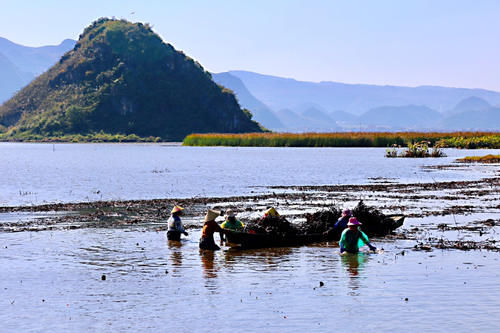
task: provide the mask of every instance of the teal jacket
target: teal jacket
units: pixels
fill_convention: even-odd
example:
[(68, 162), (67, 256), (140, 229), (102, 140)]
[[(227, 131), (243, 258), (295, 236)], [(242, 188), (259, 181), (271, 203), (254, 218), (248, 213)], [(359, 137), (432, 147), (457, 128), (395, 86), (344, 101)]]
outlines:
[(341, 233), (341, 238), (339, 243), (340, 245), (340, 251), (343, 252), (345, 251), (351, 253), (358, 253), (360, 247), (366, 244), (371, 248), (372, 247), (366, 234), (359, 229), (355, 230), (351, 230), (347, 228)]
[(230, 220), (226, 220), (226, 221), (222, 223), (221, 227), (224, 229), (235, 231), (242, 231), (244, 227), (244, 224), (240, 221), (236, 219), (232, 223)]

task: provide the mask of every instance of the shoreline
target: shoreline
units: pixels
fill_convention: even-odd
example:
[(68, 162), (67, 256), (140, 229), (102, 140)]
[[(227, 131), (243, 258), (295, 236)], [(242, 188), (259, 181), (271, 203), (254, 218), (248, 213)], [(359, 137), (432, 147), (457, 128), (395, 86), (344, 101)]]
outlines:
[[(480, 197), (490, 194), (496, 186), (500, 187), (500, 175), (469, 181), (445, 181), (428, 183), (396, 183), (382, 178), (377, 184), (350, 184), (328, 185), (304, 185), (270, 186), (266, 187), (273, 193), (250, 195), (212, 197), (166, 198), (119, 200), (103, 200), (80, 202), (58, 203), (50, 203), (38, 205), (20, 206), (0, 206), (0, 213), (22, 212), (79, 211), (93, 208), (97, 209), (101, 208), (118, 209), (124, 207), (128, 209), (150, 206), (168, 209), (164, 206), (179, 204), (188, 207), (200, 205), (227, 203), (233, 208), (231, 204), (251, 200), (255, 201), (259, 200), (280, 199), (296, 200), (305, 199), (305, 196), (314, 196), (323, 193), (344, 193), (345, 196), (342, 201), (352, 201), (348, 199), (358, 193), (364, 192), (368, 195), (378, 193), (388, 195), (392, 193), (401, 193), (400, 197), (395, 195), (394, 199), (407, 199), (409, 197), (401, 194), (414, 193), (412, 199), (431, 199), (434, 195), (415, 194), (418, 192), (432, 191), (455, 190)], [(314, 207), (331, 206), (327, 203), (310, 205)], [(452, 201), (459, 200), (459, 197), (447, 196), (446, 199)], [(482, 186), (487, 186), (487, 189), (473, 189)], [(217, 204), (211, 208), (218, 208)], [(413, 215), (417, 217), (426, 215)], [(272, 190), (281, 191), (277, 193)]]

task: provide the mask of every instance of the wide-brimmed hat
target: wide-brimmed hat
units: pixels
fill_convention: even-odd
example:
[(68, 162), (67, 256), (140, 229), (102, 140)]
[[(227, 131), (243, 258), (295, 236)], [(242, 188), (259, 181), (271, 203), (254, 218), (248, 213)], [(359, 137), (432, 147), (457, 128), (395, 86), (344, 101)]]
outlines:
[(357, 226), (362, 225), (357, 219), (356, 217), (351, 217), (348, 222), (347, 226)]
[(342, 212), (342, 217), (349, 216), (353, 215), (352, 214), (350, 210), (351, 209), (344, 209)]
[(217, 217), (221, 215), (220, 211), (213, 210), (209, 209), (206, 214), (204, 221), (205, 222), (212, 221), (216, 219)]
[(274, 207), (273, 207), (269, 208), (269, 209), (265, 211), (265, 216), (275, 216), (273, 217), (279, 216), (279, 214)]
[(171, 211), (171, 214), (183, 211), (185, 209), (177, 205), (175, 205)]
[(233, 217), (235, 217), (236, 216), (233, 210), (232, 209), (228, 209), (226, 212), (226, 218)]

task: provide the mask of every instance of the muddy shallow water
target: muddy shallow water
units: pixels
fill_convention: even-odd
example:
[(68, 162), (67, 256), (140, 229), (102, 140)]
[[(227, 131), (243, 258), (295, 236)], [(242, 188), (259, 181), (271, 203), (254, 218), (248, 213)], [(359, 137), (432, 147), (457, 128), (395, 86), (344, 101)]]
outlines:
[[(466, 165), (453, 163), (455, 157), (487, 153), (483, 151), (448, 151), (449, 158), (433, 160), (413, 159), (383, 160), (381, 149), (265, 149), (261, 150), (225, 148), (199, 149), (153, 145), (78, 145), (75, 152), (72, 145), (48, 145), (27, 145), (7, 146), (10, 154), (17, 149), (17, 160), (1, 160), (2, 175), (0, 208), (0, 332), (79, 331), (116, 332), (122, 331), (229, 332), (239, 331), (290, 332), (350, 330), (427, 332), (449, 330), (457, 332), (497, 332), (500, 325), (500, 195), (500, 165)], [(260, 216), (266, 207), (273, 205), (292, 222), (303, 222), (306, 214), (331, 207), (354, 207), (360, 199), (388, 214), (403, 214), (407, 216), (404, 226), (388, 237), (371, 239), (381, 253), (340, 257), (337, 242), (312, 244), (302, 247), (234, 251), (226, 247), (215, 253), (199, 251), (198, 242), (203, 215), (207, 208), (235, 209), (243, 221)], [(168, 211), (175, 202), (187, 208), (183, 221), (191, 234), (180, 243), (167, 243), (165, 234)], [(241, 175), (233, 167), (213, 172), (224, 158), (238, 164)], [(368, 166), (356, 166), (351, 173), (346, 170), (364, 157), (370, 157)], [(178, 192), (162, 192), (164, 184), (180, 184)], [(48, 161), (41, 158), (48, 152), (64, 155)], [(163, 166), (177, 154), (181, 155), (169, 169)], [(115, 176), (110, 171), (118, 165), (124, 165)], [(62, 161), (75, 169), (55, 167)], [(334, 164), (340, 157), (349, 167)], [(282, 172), (273, 171), (276, 165), (283, 165)], [(264, 170), (255, 166), (266, 162)], [(85, 168), (85, 156), (91, 157)]]
[(461, 252), (446, 250), (419, 252), (408, 250), (412, 245), (405, 241), (391, 242), (379, 240), (376, 245), (385, 249), (384, 253), (341, 257), (335, 244), (322, 243), (313, 246), (245, 251), (200, 252), (197, 246), (198, 232), (193, 232), (183, 243), (167, 244), (164, 233), (141, 229), (82, 229), (80, 230), (8, 234), (8, 239), (3, 238), (0, 251), (1, 281), (0, 299), (2, 331), (129, 331), (174, 331), (178, 332), (239, 331), (324, 331), (354, 329), (377, 331), (439, 331), (445, 330), (494, 332), (500, 325), (499, 256), (479, 251)]

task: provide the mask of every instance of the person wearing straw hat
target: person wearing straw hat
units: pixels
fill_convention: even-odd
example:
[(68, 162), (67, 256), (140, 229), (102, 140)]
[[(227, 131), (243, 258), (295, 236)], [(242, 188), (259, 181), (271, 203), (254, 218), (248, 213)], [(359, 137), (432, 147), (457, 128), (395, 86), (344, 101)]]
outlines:
[(269, 209), (265, 211), (264, 216), (264, 217), (273, 216), (271, 217), (276, 217), (280, 216), (276, 209), (274, 207), (270, 207)]
[(222, 228), (227, 230), (236, 231), (242, 231), (244, 227), (244, 225), (240, 220), (236, 219), (236, 215), (232, 209), (228, 209), (226, 213), (226, 220), (221, 225)]
[(223, 215), (223, 212), (209, 209), (206, 214), (202, 231), (202, 233), (199, 244), (200, 249), (209, 250), (218, 250), (221, 248), (216, 245), (214, 239), (213, 234), (218, 231), (220, 235), (220, 245), (222, 245), (224, 240), (223, 233), (223, 229), (215, 221), (216, 217)]
[(340, 248), (341, 253), (347, 252), (348, 253), (358, 253), (360, 247), (361, 247), (365, 244), (369, 246), (370, 250), (375, 251), (377, 248), (370, 244), (368, 237), (358, 228), (361, 224), (355, 217), (351, 217), (347, 224), (348, 228), (343, 231), (339, 242)]
[(181, 233), (187, 236), (188, 234), (185, 230), (184, 228), (180, 217), (183, 213), (184, 208), (180, 207), (181, 206), (175, 205), (171, 211), (171, 215), (167, 222), (168, 222), (167, 239), (170, 240), (176, 241), (180, 241)]

